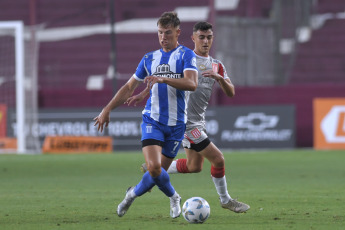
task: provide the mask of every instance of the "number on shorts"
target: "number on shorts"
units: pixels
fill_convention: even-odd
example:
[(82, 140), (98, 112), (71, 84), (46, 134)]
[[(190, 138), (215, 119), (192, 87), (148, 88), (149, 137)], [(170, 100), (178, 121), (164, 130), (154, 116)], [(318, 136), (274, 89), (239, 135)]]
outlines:
[(180, 142), (176, 141), (175, 140), (174, 145), (175, 145), (173, 149), (173, 152), (175, 152), (175, 151), (178, 146)]

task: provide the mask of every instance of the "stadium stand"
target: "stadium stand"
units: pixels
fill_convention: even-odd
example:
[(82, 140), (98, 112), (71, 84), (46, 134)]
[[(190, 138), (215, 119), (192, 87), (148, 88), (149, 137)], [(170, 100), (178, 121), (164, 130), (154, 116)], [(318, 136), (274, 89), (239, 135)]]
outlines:
[(221, 9), (217, 9), (217, 13), (216, 11), (217, 16), (227, 16), (231, 15), (233, 17), (237, 17), (258, 18), (268, 18), (270, 15), (273, 0), (262, 0), (258, 1), (252, 0), (241, 0), (243, 1), (239, 1), (238, 6), (234, 9), (231, 10), (227, 9), (225, 10)]
[[(345, 20), (343, 16), (345, 9), (345, 4), (343, 0), (317, 0), (312, 13), (318, 15), (330, 14), (332, 18), (328, 19), (320, 28), (313, 30), (309, 41), (298, 44), (295, 58), (290, 75), (284, 85), (255, 87), (237, 87), (235, 99), (224, 98), (217, 87), (211, 105), (237, 105), (292, 104), (296, 105), (297, 147), (312, 147), (312, 99), (316, 97), (331, 97), (344, 96), (345, 80), (344, 56), (345, 48)], [(39, 108), (74, 107), (99, 107), (105, 104), (113, 95), (113, 79), (106, 76), (111, 62), (110, 57), (111, 44), (108, 33), (97, 33), (93, 35), (65, 40), (39, 43), (39, 67), (38, 71), (39, 87)], [(0, 20), (23, 20), (28, 27), (33, 21), (46, 29), (76, 26), (104, 24), (110, 22), (109, 9), (109, 1), (80, 0), (68, 1), (64, 0), (46, 1), (36, 1), (36, 15), (30, 14), (30, 1), (24, 0), (15, 1), (9, 0), (1, 0), (0, 5)], [(144, 53), (158, 48), (156, 33), (138, 33), (128, 32), (116, 34), (116, 72), (119, 77), (117, 84), (117, 89), (131, 76)], [(135, 0), (120, 0), (115, 2), (115, 18), (117, 23), (128, 20), (149, 18), (158, 18), (162, 12), (174, 10), (178, 7), (209, 7), (210, 0), (177, 0), (171, 1), (149, 0), (145, 1)], [(218, 16), (227, 16), (251, 18), (269, 18), (275, 1), (271, 0), (239, 0), (236, 9), (218, 8), (214, 13)], [(89, 76), (99, 75), (104, 77), (104, 90), (88, 90), (86, 87)], [(191, 47), (190, 31), (194, 21), (183, 21), (180, 42), (184, 45)]]

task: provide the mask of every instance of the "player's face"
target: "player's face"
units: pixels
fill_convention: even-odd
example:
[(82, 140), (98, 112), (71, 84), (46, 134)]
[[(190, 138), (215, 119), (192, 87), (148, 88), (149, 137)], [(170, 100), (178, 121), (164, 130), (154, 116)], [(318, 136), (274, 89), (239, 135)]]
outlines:
[(192, 39), (195, 44), (195, 52), (200, 56), (208, 56), (213, 42), (213, 31), (210, 29), (206, 31), (203, 31), (199, 30), (193, 33), (192, 38)]
[(158, 36), (159, 42), (161, 46), (165, 52), (168, 52), (177, 47), (178, 43), (178, 37), (180, 34), (180, 29), (178, 28), (174, 28), (173, 26), (169, 25), (167, 27), (163, 27), (160, 25), (158, 25)]

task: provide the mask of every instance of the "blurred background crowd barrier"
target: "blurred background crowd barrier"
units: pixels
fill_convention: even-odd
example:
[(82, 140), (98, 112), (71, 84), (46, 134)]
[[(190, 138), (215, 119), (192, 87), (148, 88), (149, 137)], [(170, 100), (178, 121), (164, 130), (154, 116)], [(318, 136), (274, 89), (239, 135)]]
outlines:
[[(320, 98), (345, 98), (345, 2), (341, 0), (259, 0), (178, 0), (172, 1), (150, 0), (146, 1), (138, 0), (52, 0), (48, 1), (36, 0), (1, 0), (0, 5), (0, 105), (0, 137), (13, 138), (19, 134), (24, 135), (25, 140), (24, 151), (31, 150), (38, 153), (42, 146), (42, 136), (55, 132), (56, 126), (44, 126), (46, 111), (54, 111), (56, 124), (63, 122), (85, 121), (88, 128), (93, 118), (123, 84), (130, 78), (144, 54), (158, 48), (156, 20), (165, 11), (176, 11), (181, 19), (181, 35), (179, 39), (180, 44), (193, 48), (191, 37), (193, 25), (198, 21), (209, 21), (214, 25), (215, 39), (211, 55), (224, 63), (232, 80), (236, 87), (236, 96), (228, 99), (216, 85), (210, 103), (210, 111), (225, 111), (215, 120), (230, 132), (221, 131), (215, 140), (226, 140), (234, 140), (235, 125), (237, 117), (248, 116), (255, 127), (263, 127), (267, 118), (279, 116), (277, 127), (267, 127), (261, 130), (271, 130), (282, 127), (291, 131), (290, 139), (284, 144), (275, 142), (267, 143), (261, 146), (254, 140), (240, 142), (229, 141), (219, 146), (226, 148), (312, 147), (314, 143), (314, 131), (320, 126), (314, 123), (313, 100)], [(18, 95), (16, 88), (16, 66), (15, 35), (4, 26), (8, 21), (21, 21), (23, 25), (24, 52), (23, 57), (24, 66), (23, 75), (24, 95)], [(127, 142), (135, 149), (140, 148), (139, 134), (134, 134), (135, 140), (114, 136), (114, 145)], [(345, 133), (345, 123), (342, 119), (342, 109), (334, 118), (342, 131), (337, 133), (341, 136)], [(25, 109), (22, 128), (17, 130), (18, 111), (21, 107)], [(140, 108), (134, 114), (135, 122), (140, 122)], [(113, 122), (117, 122), (121, 109), (114, 112)], [(73, 117), (74, 110), (85, 111), (79, 113), (80, 117)], [(93, 131), (88, 131), (87, 135), (95, 136), (100, 134)], [(239, 127), (237, 131), (247, 131), (248, 127)], [(18, 101), (19, 97), (25, 98), (22, 106)], [(334, 105), (345, 108), (342, 101)], [(134, 126), (127, 129), (138, 132)], [(117, 146), (114, 150), (128, 148)], [(233, 113), (235, 117), (227, 120)], [(72, 116), (70, 121), (63, 120)], [(35, 127), (36, 133), (31, 130)]]

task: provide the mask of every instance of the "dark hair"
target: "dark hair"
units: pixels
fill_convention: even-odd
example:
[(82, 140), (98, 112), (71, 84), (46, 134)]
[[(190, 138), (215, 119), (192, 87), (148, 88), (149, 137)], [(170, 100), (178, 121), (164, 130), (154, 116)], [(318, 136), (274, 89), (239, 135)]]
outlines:
[(166, 27), (170, 25), (174, 27), (175, 28), (179, 27), (180, 23), (180, 21), (178, 17), (176, 12), (172, 11), (170, 12), (164, 12), (160, 17), (157, 22), (157, 25), (159, 25), (163, 27)]
[(212, 31), (212, 26), (213, 28), (212, 24), (211, 24), (207, 22), (203, 21), (204, 22), (199, 22), (195, 24), (193, 28), (193, 32), (197, 32), (198, 30), (205, 31), (209, 30), (210, 28)]

